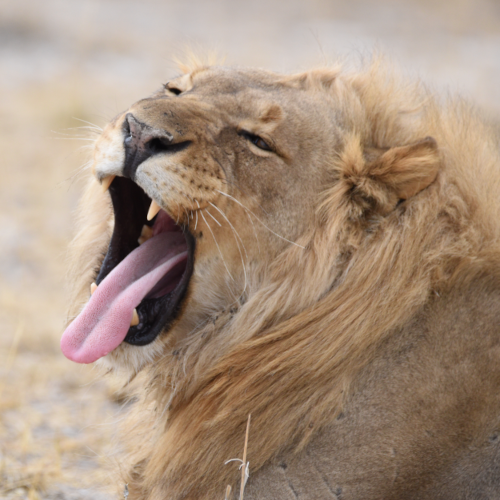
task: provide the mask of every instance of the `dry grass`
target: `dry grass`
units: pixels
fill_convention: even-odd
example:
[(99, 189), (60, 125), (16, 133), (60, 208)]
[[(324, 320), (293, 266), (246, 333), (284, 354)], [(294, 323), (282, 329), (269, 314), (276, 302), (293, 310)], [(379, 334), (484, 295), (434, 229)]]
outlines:
[[(247, 461), (247, 455), (249, 435), (251, 419), (251, 414), (249, 414), (246, 428), (243, 455), (243, 459), (231, 459), (225, 462), (225, 466), (226, 465), (231, 462), (241, 462), (239, 468), (241, 471), (240, 488), (239, 497), (238, 495), (239, 500), (244, 500), (244, 492), (247, 481), (249, 477), (249, 468), (250, 464)], [(232, 500), (232, 489), (230, 485), (227, 485), (224, 500)]]

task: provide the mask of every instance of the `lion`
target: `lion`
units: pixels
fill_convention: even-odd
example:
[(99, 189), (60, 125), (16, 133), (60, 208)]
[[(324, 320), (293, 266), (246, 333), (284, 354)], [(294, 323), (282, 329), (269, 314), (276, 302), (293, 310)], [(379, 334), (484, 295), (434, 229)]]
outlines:
[[(82, 202), (79, 231), (72, 245), (73, 318), (61, 340), (62, 352), (76, 363), (98, 363), (134, 382), (136, 399), (126, 429), (129, 468), (125, 478), (131, 500), (223, 499), (229, 485), (237, 499), (242, 464), (244, 500), (307, 499), (472, 499), (500, 497), (500, 159), (496, 134), (475, 110), (460, 99), (440, 100), (420, 82), (409, 82), (383, 61), (376, 59), (356, 70), (333, 66), (286, 76), (262, 70), (195, 64), (109, 122), (94, 146), (92, 174)], [(245, 438), (248, 444), (246, 459), (241, 460)]]

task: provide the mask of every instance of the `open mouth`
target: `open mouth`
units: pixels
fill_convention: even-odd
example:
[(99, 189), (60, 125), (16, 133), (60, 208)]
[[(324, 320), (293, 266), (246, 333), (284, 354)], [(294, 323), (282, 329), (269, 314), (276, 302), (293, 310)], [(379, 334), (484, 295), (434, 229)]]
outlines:
[(124, 341), (132, 345), (141, 346), (151, 343), (161, 332), (169, 327), (181, 310), (193, 269), (195, 240), (186, 228), (179, 226), (164, 210), (160, 210), (152, 219), (148, 221), (148, 211), (152, 201), (140, 187), (128, 178), (116, 177), (109, 188), (115, 215), (115, 224), (109, 247), (96, 280), (97, 287), (80, 315), (68, 326), (61, 341), (62, 352), (71, 360), (82, 363), (90, 363), (106, 355)]

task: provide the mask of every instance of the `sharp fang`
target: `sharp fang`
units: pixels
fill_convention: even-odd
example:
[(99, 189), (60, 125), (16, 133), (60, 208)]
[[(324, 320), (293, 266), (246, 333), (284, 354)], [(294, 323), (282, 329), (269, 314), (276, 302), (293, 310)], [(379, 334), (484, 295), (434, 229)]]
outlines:
[(154, 199), (151, 203), (147, 216), (147, 221), (152, 220), (161, 209), (161, 207), (157, 204), (155, 200)]
[(150, 226), (144, 225), (142, 229), (141, 234), (138, 240), (139, 244), (142, 245), (142, 244), (153, 236), (153, 230)]
[(111, 184), (116, 176), (114, 175), (108, 175), (108, 176), (104, 178), (101, 182), (101, 187), (102, 185), (103, 192), (106, 192), (109, 188)]
[(90, 294), (93, 295), (93, 294), (96, 290), (97, 288), (97, 284), (95, 282), (90, 285)]
[(139, 316), (136, 309), (134, 309), (132, 319), (130, 325), (131, 326), (135, 326), (139, 324)]

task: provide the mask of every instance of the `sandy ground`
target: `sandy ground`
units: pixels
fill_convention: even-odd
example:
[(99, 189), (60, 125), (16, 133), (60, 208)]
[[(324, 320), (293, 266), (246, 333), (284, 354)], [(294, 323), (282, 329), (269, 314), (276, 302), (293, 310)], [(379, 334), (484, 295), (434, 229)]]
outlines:
[(122, 496), (123, 485), (112, 471), (120, 468), (113, 434), (123, 412), (113, 379), (102, 380), (92, 368), (73, 365), (60, 354), (58, 344), (65, 318), (65, 250), (72, 233), (72, 216), (86, 171), (83, 167), (89, 154), (79, 147), (91, 144), (86, 122), (102, 125), (129, 104), (156, 89), (176, 72), (172, 56), (181, 54), (186, 46), (219, 52), (229, 64), (250, 65), (286, 72), (326, 63), (346, 54), (369, 54), (374, 48), (387, 53), (410, 75), (421, 76), (440, 92), (459, 92), (473, 100), (492, 120), (500, 119), (500, 3), (495, 0), (345, 1), (199, 0), (183, 1), (79, 0), (0, 0), (0, 321), (0, 499), (103, 499)]

